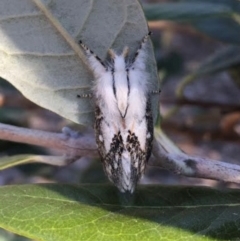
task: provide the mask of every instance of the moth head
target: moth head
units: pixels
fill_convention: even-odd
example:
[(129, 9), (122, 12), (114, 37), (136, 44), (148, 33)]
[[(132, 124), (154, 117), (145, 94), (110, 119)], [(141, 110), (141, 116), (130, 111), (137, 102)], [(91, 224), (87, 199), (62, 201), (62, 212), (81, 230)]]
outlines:
[(110, 56), (113, 61), (113, 67), (115, 71), (125, 71), (126, 67), (126, 62), (125, 60), (128, 54), (129, 50), (129, 48), (128, 47), (124, 47), (124, 48), (121, 54), (119, 55), (112, 49), (111, 49), (108, 51)]

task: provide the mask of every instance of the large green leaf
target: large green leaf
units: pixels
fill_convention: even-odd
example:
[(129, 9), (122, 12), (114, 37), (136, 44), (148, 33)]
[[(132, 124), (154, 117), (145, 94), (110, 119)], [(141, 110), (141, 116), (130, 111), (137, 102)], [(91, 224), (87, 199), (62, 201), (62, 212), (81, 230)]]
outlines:
[(120, 196), (114, 187), (103, 185), (83, 185), (79, 186), (52, 184), (38, 185), (6, 186), (0, 188), (0, 227), (33, 239), (50, 241), (103, 240), (155, 240), (195, 240), (237, 240), (240, 236), (240, 191), (219, 191), (208, 188), (189, 188), (150, 186), (141, 186), (137, 189), (134, 198)]
[(20, 155), (7, 156), (3, 157), (0, 158), (0, 170), (2, 170), (13, 167), (14, 166), (25, 164), (34, 163), (42, 163), (59, 166), (63, 166), (69, 164), (72, 160), (72, 158), (70, 156), (69, 158), (65, 156), (49, 156), (24, 154), (20, 154)]
[(15, 234), (8, 232), (7, 231), (0, 228), (0, 241), (29, 241), (31, 240), (24, 237), (20, 236), (19, 236)]
[(238, 46), (230, 45), (226, 47), (209, 56), (199, 67), (195, 72), (196, 75), (200, 76), (208, 74), (212, 74), (218, 72), (226, 70), (232, 67), (240, 64), (240, 47)]
[(204, 0), (200, 1), (194, 0), (184, 0), (178, 2), (159, 4), (160, 3), (144, 5), (144, 9), (146, 16), (149, 20), (170, 20), (177, 21), (183, 23), (187, 23), (192, 25), (199, 30), (207, 34), (212, 37), (222, 41), (234, 44), (240, 44), (239, 31), (240, 33), (240, 2), (237, 0)]
[[(93, 77), (86, 65), (85, 57), (77, 43), (81, 39), (97, 54), (103, 59), (105, 59), (107, 51), (111, 47), (121, 52), (125, 45), (130, 46), (130, 55), (134, 54), (142, 38), (148, 31), (147, 24), (141, 6), (137, 0), (128, 0), (124, 1), (114, 0), (73, 0), (69, 1), (47, 0), (2, 0), (0, 6), (0, 76), (7, 80), (22, 92), (25, 96), (39, 105), (55, 112), (77, 123), (91, 125), (93, 118), (93, 110), (94, 104), (88, 99), (77, 99), (78, 94), (89, 92), (93, 82)], [(152, 47), (149, 43), (149, 55), (147, 60), (150, 74), (150, 79), (153, 89), (158, 89), (158, 80), (155, 61)], [(157, 113), (157, 103), (158, 99), (156, 95), (153, 102), (155, 118)]]
[(185, 77), (184, 78), (180, 83), (177, 90), (177, 96), (182, 98), (184, 89), (188, 84), (192, 82), (199, 77), (202, 76), (226, 70), (232, 69), (232, 72), (240, 63), (240, 46), (230, 45), (209, 56), (199, 67), (199, 68), (194, 71), (190, 74)]

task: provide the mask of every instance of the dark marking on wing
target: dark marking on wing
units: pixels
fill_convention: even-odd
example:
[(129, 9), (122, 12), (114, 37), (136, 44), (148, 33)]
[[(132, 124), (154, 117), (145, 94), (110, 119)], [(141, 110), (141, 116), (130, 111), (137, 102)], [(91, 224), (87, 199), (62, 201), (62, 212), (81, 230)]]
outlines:
[(79, 43), (84, 50), (87, 55), (90, 53), (92, 55), (100, 62), (103, 67), (107, 70), (107, 67), (106, 66), (99, 56), (94, 53), (91, 49), (80, 40), (79, 39)]
[[(146, 145), (145, 150), (142, 150), (138, 138), (137, 133), (134, 133), (128, 130), (127, 140), (127, 144), (124, 146), (123, 138), (119, 130), (113, 137), (111, 141), (110, 149), (107, 153), (104, 144), (104, 138), (100, 139), (99, 136), (103, 136), (102, 130), (101, 126), (103, 122), (107, 123), (99, 107), (97, 105), (95, 112), (96, 118), (95, 122), (96, 140), (98, 145), (98, 149), (101, 156), (105, 172), (111, 182), (113, 182), (120, 190), (129, 191), (126, 186), (123, 182), (123, 178), (122, 155), (125, 150), (130, 154), (131, 161), (130, 176), (130, 187), (134, 189), (137, 183), (144, 172), (147, 162), (151, 155), (152, 148), (153, 134), (153, 122), (151, 108), (150, 97), (148, 100), (146, 107), (146, 115), (145, 115), (147, 126), (146, 141)], [(148, 132), (149, 136), (147, 138)]]
[[(150, 137), (146, 139), (146, 162), (150, 158), (152, 150), (152, 145), (154, 133), (153, 120), (151, 106), (150, 96), (148, 96), (148, 100), (146, 106), (146, 115), (145, 113), (147, 124), (147, 132), (149, 132), (151, 136)], [(146, 137), (147, 135), (149, 133), (146, 133)]]
[(132, 62), (133, 64), (136, 60), (144, 45), (147, 41), (149, 37), (151, 34), (151, 32), (148, 32), (148, 34), (144, 36), (137, 51), (136, 52), (133, 60)]
[(129, 70), (127, 67), (126, 72), (127, 79), (128, 91), (128, 97), (130, 93), (130, 85), (129, 74)]
[(114, 96), (116, 97), (116, 91), (115, 80), (115, 75), (114, 74), (115, 72), (113, 68), (111, 72), (112, 76), (112, 84)]

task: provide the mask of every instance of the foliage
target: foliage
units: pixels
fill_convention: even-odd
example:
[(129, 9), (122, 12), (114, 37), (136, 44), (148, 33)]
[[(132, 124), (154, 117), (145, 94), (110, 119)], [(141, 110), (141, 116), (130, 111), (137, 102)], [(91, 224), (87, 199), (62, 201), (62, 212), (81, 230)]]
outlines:
[[(18, 234), (37, 240), (55, 241), (68, 240), (207, 240), (233, 240), (239, 238), (239, 191), (221, 191), (205, 188), (186, 188), (153, 186), (139, 187), (134, 198), (128, 202), (116, 192), (115, 188), (105, 185), (78, 185), (47, 184), (49, 185), (25, 185), (7, 186), (0, 188), (0, 227)], [(84, 63), (84, 57), (76, 43), (81, 37), (101, 58), (105, 57), (107, 49), (111, 47), (120, 50), (127, 44), (134, 51), (138, 42), (147, 31), (147, 27), (142, 10), (138, 2), (134, 0), (122, 1), (98, 0), (88, 1), (45, 1), (43, 6), (39, 0), (33, 0), (28, 2), (4, 1), (0, 2), (0, 9), (5, 9), (0, 15), (1, 19), (0, 26), (0, 75), (10, 82), (28, 98), (38, 104), (80, 124), (93, 123), (92, 104), (86, 100), (76, 101), (76, 95), (90, 90), (92, 77)], [(147, 20), (169, 20), (190, 25), (209, 36), (227, 44), (221, 51), (211, 56), (197, 70), (186, 77), (179, 90), (179, 96), (183, 95), (184, 86), (198, 77), (229, 69), (233, 72), (240, 63), (239, 37), (240, 27), (240, 2), (236, 0), (185, 0), (168, 3), (143, 5)], [(5, 158), (1, 164), (1, 168), (32, 160), (33, 156), (16, 156), (16, 158)], [(149, 51), (149, 69), (153, 86), (157, 87), (157, 76), (152, 47)], [(157, 97), (153, 104), (157, 116)]]
[[(203, 75), (216, 73), (218, 71), (228, 70), (232, 67), (238, 69), (240, 62), (240, 46), (239, 48), (240, 40), (239, 36), (240, 28), (240, 2), (236, 0), (205, 0), (201, 1), (195, 0), (185, 0), (181, 1), (178, 1), (171, 3), (145, 5), (144, 10), (148, 20), (167, 20), (176, 21), (180, 23), (188, 24), (200, 31), (217, 40), (224, 42), (228, 45), (218, 52), (209, 57), (195, 72), (190, 74), (184, 78), (177, 91), (177, 96), (182, 98), (184, 87), (198, 77)], [(233, 79), (238, 81), (240, 77), (239, 75)]]
[(8, 186), (0, 188), (0, 209), (2, 216), (0, 220), (0, 226), (25, 236), (42, 241), (83, 240), (177, 240), (196, 240), (232, 240), (239, 237), (240, 233), (238, 228), (240, 224), (239, 211), (239, 201), (240, 195), (239, 191), (219, 191), (207, 188), (189, 188), (149, 186), (139, 188), (133, 197), (121, 196), (114, 187), (105, 185), (82, 185), (78, 186), (54, 184)]

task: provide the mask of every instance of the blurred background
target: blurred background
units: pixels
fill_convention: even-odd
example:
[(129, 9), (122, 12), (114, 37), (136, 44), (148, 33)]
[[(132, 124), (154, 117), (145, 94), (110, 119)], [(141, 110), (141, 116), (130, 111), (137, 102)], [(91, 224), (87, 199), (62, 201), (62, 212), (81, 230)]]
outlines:
[[(149, 22), (149, 28), (153, 32), (152, 39), (154, 46), (160, 81), (162, 91), (160, 97), (161, 127), (173, 142), (188, 154), (209, 158), (240, 165), (240, 25), (240, 0), (221, 0), (151, 1), (142, 1), (145, 14)], [(80, 160), (66, 167), (57, 167), (41, 164), (31, 164), (14, 167), (0, 172), (0, 185), (47, 182), (72, 183), (98, 183), (109, 182), (104, 174), (100, 160), (96, 159), (81, 158)], [(34, 104), (21, 95), (14, 87), (4, 80), (0, 78), (0, 122), (17, 126), (54, 132), (60, 132), (64, 126), (70, 126), (76, 130), (80, 127), (71, 123), (59, 116)], [(239, 187), (233, 184), (225, 184), (214, 181), (190, 178), (176, 175), (158, 166), (155, 160), (150, 160), (146, 173), (141, 182), (147, 184), (190, 185), (207, 185), (221, 187)], [(58, 154), (52, 150), (12, 142), (0, 141), (0, 156), (20, 154)], [(0, 240), (27, 240), (9, 233), (0, 230)]]

